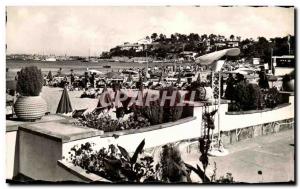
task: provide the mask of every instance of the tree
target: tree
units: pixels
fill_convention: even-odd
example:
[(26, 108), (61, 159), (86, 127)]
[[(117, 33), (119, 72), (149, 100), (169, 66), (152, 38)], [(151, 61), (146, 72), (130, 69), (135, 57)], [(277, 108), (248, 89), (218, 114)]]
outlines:
[(273, 54), (278, 56), (285, 55), (289, 54), (289, 44), (290, 46), (290, 50), (293, 55), (293, 53), (295, 48), (294, 44), (294, 36), (290, 36), (290, 37), (287, 36), (282, 38), (278, 37), (270, 39), (271, 41), (271, 45), (273, 49)]
[(208, 37), (207, 34), (203, 34), (202, 36), (201, 34), (201, 39), (202, 41), (207, 40)]
[(199, 35), (194, 33), (190, 33), (188, 37), (189, 41), (194, 41), (192, 42), (199, 41), (200, 40), (200, 36)]
[(186, 42), (188, 38), (187, 39), (187, 35), (183, 34), (180, 34), (179, 37), (179, 41), (182, 42)]
[(159, 37), (159, 41), (162, 42), (166, 39), (166, 35), (162, 34), (160, 34)]
[(270, 44), (268, 40), (266, 38), (262, 37), (258, 37), (258, 41), (255, 45), (255, 50), (259, 58), (261, 58), (265, 61), (269, 60), (271, 53)]
[(208, 38), (212, 40), (215, 40), (216, 39), (216, 35), (214, 34), (210, 34)]
[(230, 35), (230, 40), (233, 41), (234, 39), (234, 35)]
[(171, 38), (172, 43), (175, 43), (177, 40), (177, 38), (175, 34), (171, 34), (170, 38)]
[(157, 33), (153, 33), (151, 36), (151, 39), (154, 41), (157, 39), (158, 35)]

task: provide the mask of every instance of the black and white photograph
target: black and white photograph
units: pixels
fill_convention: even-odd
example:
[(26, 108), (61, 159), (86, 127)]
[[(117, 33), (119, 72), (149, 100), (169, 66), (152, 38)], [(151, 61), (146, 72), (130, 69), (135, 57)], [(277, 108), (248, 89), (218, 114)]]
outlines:
[(284, 184), (295, 185), (296, 177), (295, 87), (296, 71), (296, 8), (292, 6), (215, 6), (190, 5), (128, 6), (77, 6), (69, 5), (53, 6), (7, 5), (5, 9), (5, 48), (6, 90), (5, 151), (5, 180), (7, 184), (56, 183), (82, 184), (167, 184)]

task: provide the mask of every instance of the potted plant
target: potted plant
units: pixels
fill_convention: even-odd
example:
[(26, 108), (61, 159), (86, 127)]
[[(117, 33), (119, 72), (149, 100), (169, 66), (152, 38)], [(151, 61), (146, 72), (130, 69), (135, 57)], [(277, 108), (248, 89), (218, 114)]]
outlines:
[(15, 103), (14, 108), (17, 117), (22, 120), (28, 120), (33, 121), (41, 118), (46, 112), (47, 106), (46, 102), (40, 95), (41, 90), (43, 86), (43, 78), (41, 70), (39, 69), (35, 66), (32, 66), (28, 67), (22, 68), (18, 76), (17, 81), (17, 85), (16, 90), (19, 95)]
[(295, 71), (294, 71), (288, 75), (285, 75), (282, 80), (282, 87), (284, 91), (294, 91), (294, 85), (295, 75)]

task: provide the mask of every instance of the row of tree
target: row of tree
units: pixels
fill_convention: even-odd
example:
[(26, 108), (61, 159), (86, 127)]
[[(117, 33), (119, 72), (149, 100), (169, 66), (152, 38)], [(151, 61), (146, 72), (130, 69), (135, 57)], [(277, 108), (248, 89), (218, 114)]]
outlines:
[(268, 39), (264, 37), (259, 37), (255, 40), (251, 38), (247, 38), (242, 40), (240, 36), (231, 35), (228, 40), (225, 36), (212, 34), (208, 35), (206, 34), (200, 35), (196, 33), (190, 33), (189, 35), (177, 33), (173, 34), (168, 38), (166, 35), (162, 34), (153, 33), (152, 35), (146, 37), (147, 40), (151, 41), (151, 43), (146, 45), (142, 45), (142, 50), (130, 49), (124, 49), (120, 46), (115, 47), (111, 49), (107, 52), (102, 53), (101, 58), (110, 58), (114, 56), (140, 57), (149, 56), (155, 59), (165, 59), (178, 58), (182, 56), (180, 53), (184, 51), (191, 51), (196, 52), (199, 56), (214, 51), (223, 49), (228, 48), (227, 44), (221, 47), (216, 45), (217, 42), (224, 42), (233, 41), (238, 42), (238, 46), (241, 50), (241, 55), (237, 58), (245, 58), (247, 59), (255, 57), (263, 59), (265, 61), (269, 61), (271, 54), (281, 56), (279, 55), (283, 55), (294, 54), (295, 46), (295, 37), (291, 36), (279, 37)]

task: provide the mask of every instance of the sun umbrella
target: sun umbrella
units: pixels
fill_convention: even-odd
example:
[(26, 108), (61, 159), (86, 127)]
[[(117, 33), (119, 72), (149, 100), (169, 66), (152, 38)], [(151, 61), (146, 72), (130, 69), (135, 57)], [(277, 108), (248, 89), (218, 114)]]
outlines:
[(240, 54), (240, 49), (238, 48), (228, 48), (230, 49), (225, 49), (204, 55), (196, 58), (196, 62), (201, 64), (202, 65), (212, 65), (214, 67), (219, 67), (216, 64), (221, 62), (216, 61), (218, 60), (224, 56), (236, 56)]
[(47, 76), (47, 79), (52, 80), (53, 80), (52, 72), (50, 70)]
[(66, 87), (65, 86), (60, 100), (58, 106), (56, 113), (68, 113), (73, 111), (69, 97)]
[(125, 74), (131, 74), (135, 75), (139, 73), (138, 72), (133, 70), (129, 70), (131, 69), (127, 70), (123, 70), (122, 73)]
[(248, 75), (248, 72), (241, 70), (236, 70), (232, 71), (227, 71), (224, 73), (228, 73), (237, 74), (238, 73), (244, 75)]
[(116, 79), (121, 79), (122, 77), (119, 72), (109, 72), (105, 74), (107, 78)]
[(93, 74), (99, 75), (103, 74), (103, 72), (93, 69), (90, 70), (90, 69), (87, 71)]

